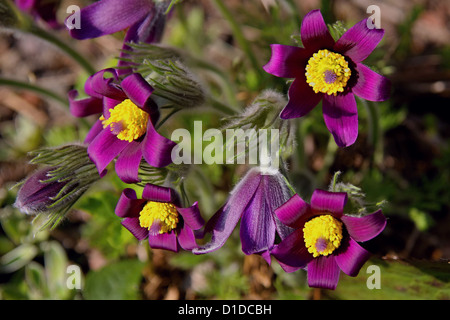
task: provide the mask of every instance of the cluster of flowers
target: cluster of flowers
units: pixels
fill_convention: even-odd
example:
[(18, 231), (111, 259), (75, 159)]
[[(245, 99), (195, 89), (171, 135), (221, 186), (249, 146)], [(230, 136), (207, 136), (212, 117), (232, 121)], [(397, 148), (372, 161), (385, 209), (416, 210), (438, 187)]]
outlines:
[[(195, 254), (205, 254), (221, 248), (230, 236), (240, 220), (240, 236), (243, 252), (248, 255), (259, 254), (270, 264), (273, 256), (287, 273), (307, 268), (309, 286), (336, 289), (341, 269), (347, 275), (356, 276), (370, 254), (358, 243), (372, 239), (385, 229), (386, 220), (381, 211), (359, 216), (344, 214), (344, 208), (349, 197), (346, 193), (316, 189), (308, 203), (289, 187), (283, 174), (272, 168), (254, 167), (248, 171), (231, 192), (225, 204), (205, 224), (196, 201), (188, 207), (174, 187), (145, 183), (141, 198), (130, 188), (123, 190), (115, 210), (123, 225), (139, 240), (148, 239), (151, 247), (177, 252), (182, 249), (191, 251)], [(358, 134), (358, 113), (354, 95), (373, 101), (381, 101), (388, 98), (390, 85), (388, 80), (361, 63), (382, 39), (384, 31), (380, 29), (368, 29), (366, 20), (361, 21), (345, 32), (337, 42), (332, 38), (319, 10), (313, 10), (304, 17), (301, 27), (302, 48), (273, 43), (271, 60), (263, 67), (265, 71), (278, 77), (294, 78), (289, 90), (289, 100), (280, 114), (280, 119), (290, 119), (304, 116), (322, 100), (324, 121), (339, 147), (345, 147), (354, 143)], [(122, 181), (130, 184), (140, 182), (139, 171), (142, 163), (157, 168), (165, 167), (171, 164), (171, 151), (177, 145), (157, 132), (160, 110), (152, 95), (154, 89), (132, 64), (123, 58), (117, 67), (99, 71), (88, 78), (84, 88), (88, 97), (77, 101), (78, 91), (71, 91), (68, 95), (71, 113), (77, 117), (97, 115), (98, 119), (88, 133), (84, 142), (90, 160), (95, 166), (100, 177), (104, 176), (108, 165), (115, 160), (115, 172)], [(76, 40), (94, 38), (126, 29), (122, 57), (132, 51), (131, 43), (154, 43), (160, 40), (167, 16), (168, 0), (156, 3), (149, 0), (102, 0), (83, 8), (80, 15), (82, 28), (69, 31)], [(39, 212), (64, 183), (53, 179), (45, 180), (46, 172), (39, 171), (37, 175), (27, 180), (18, 194), (16, 206), (28, 212)], [(200, 241), (209, 235), (209, 241)]]

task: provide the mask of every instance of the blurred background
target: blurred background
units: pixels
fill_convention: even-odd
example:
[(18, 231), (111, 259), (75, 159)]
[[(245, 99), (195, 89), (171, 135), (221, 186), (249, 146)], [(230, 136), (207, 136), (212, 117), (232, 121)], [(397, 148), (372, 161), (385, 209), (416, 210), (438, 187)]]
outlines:
[[(326, 188), (335, 171), (341, 171), (340, 180), (361, 187), (369, 204), (384, 201), (383, 212), (388, 218), (387, 228), (375, 239), (362, 245), (374, 254), (355, 279), (342, 274), (337, 290), (333, 291), (308, 288), (304, 271), (287, 274), (274, 261), (270, 267), (260, 256), (245, 256), (241, 251), (238, 231), (234, 232), (224, 247), (209, 255), (197, 256), (184, 252), (177, 254), (148, 248), (148, 242), (139, 243), (120, 223), (114, 212), (116, 202), (125, 185), (112, 175), (105, 177), (77, 202), (64, 221), (55, 230), (36, 232), (31, 223), (33, 218), (23, 214), (13, 207), (18, 188), (11, 188), (37, 168), (28, 164), (30, 151), (43, 147), (83, 141), (91, 122), (82, 122), (71, 115), (64, 100), (70, 88), (82, 89), (88, 74), (62, 52), (45, 41), (25, 32), (11, 30), (0, 33), (0, 78), (29, 83), (52, 91), (59, 99), (11, 85), (0, 86), (0, 299), (450, 299), (450, 142), (450, 119), (448, 112), (450, 101), (450, 3), (445, 0), (351, 0), (322, 1), (314, 0), (227, 0), (223, 9), (218, 1), (186, 0), (176, 6), (166, 26), (162, 44), (178, 48), (195, 58), (215, 67), (219, 72), (198, 65), (191, 68), (216, 99), (243, 110), (263, 89), (271, 88), (287, 93), (287, 81), (267, 74), (260, 68), (269, 60), (271, 43), (295, 45), (303, 15), (318, 7), (329, 25), (340, 19), (347, 28), (372, 14), (365, 11), (370, 4), (380, 6), (381, 26), (386, 31), (383, 40), (365, 63), (391, 79), (393, 85), (391, 98), (383, 103), (359, 102), (359, 137), (355, 144), (343, 150), (334, 148), (322, 119), (321, 108), (315, 108), (306, 118), (296, 119), (296, 150), (289, 160), (289, 177), (298, 193), (308, 200), (314, 188)], [(236, 181), (247, 168), (240, 166), (201, 166), (187, 180), (187, 192), (191, 200), (198, 198), (204, 218), (208, 218), (223, 204)], [(72, 40), (65, 29), (49, 31), (80, 52), (99, 70), (116, 64), (124, 33), (83, 41)], [(205, 106), (180, 112), (164, 129), (192, 128), (194, 120), (201, 120), (213, 129), (222, 126), (221, 115)], [(366, 271), (369, 265), (378, 265), (381, 271), (381, 289), (367, 289), (366, 282), (371, 274)], [(69, 265), (80, 266), (82, 283), (81, 290), (67, 287)], [(66, 8), (73, 4), (85, 7), (90, 1), (61, 1), (57, 14), (59, 22), (67, 18)], [(244, 37), (244, 45), (234, 29), (237, 24)]]

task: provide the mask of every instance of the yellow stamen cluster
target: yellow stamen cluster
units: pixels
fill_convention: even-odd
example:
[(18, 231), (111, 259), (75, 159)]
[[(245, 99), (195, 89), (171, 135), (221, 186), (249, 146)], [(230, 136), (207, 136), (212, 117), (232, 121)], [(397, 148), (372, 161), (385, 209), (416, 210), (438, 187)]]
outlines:
[(305, 244), (308, 250), (314, 257), (318, 257), (320, 255), (326, 256), (330, 254), (339, 247), (342, 239), (342, 223), (330, 215), (323, 215), (316, 217), (305, 223), (303, 230), (303, 233)]
[(326, 49), (317, 52), (310, 58), (306, 67), (306, 81), (313, 89), (315, 93), (321, 92), (330, 95), (335, 95), (339, 92), (343, 92), (351, 75), (351, 72), (347, 62), (343, 56), (337, 53), (332, 52)]
[(141, 211), (139, 215), (139, 222), (141, 227), (145, 228), (150, 229), (155, 222), (159, 224), (159, 234), (167, 233), (176, 228), (177, 224), (179, 221), (178, 213), (175, 206), (170, 203), (149, 201), (147, 203)]
[(114, 107), (110, 112), (110, 116), (107, 120), (102, 115), (100, 118), (104, 129), (110, 124), (111, 131), (116, 135), (118, 139), (130, 142), (139, 138), (145, 134), (149, 117), (149, 115), (134, 104), (130, 99), (127, 99)]

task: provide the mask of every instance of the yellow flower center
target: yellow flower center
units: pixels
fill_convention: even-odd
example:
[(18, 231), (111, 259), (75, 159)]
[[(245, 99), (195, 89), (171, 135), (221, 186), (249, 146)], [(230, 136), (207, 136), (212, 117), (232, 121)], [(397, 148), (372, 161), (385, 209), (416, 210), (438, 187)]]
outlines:
[(313, 89), (315, 93), (321, 92), (330, 95), (335, 95), (339, 92), (343, 92), (351, 75), (351, 72), (347, 62), (343, 56), (325, 49), (317, 52), (310, 58), (306, 67), (306, 81)]
[(178, 213), (175, 206), (170, 203), (160, 202), (148, 201), (144, 207), (141, 211), (139, 215), (139, 220), (140, 226), (144, 228), (151, 229), (156, 228), (155, 232), (160, 234), (167, 233), (176, 228), (177, 224), (179, 221)]
[(127, 99), (114, 107), (110, 112), (110, 116), (107, 120), (103, 116), (99, 117), (102, 122), (103, 128), (105, 128), (110, 125), (111, 130), (120, 140), (124, 140), (131, 142), (141, 137), (146, 131), (149, 115), (134, 104), (130, 99)]
[(305, 223), (303, 230), (303, 233), (305, 244), (309, 252), (315, 257), (322, 255), (326, 256), (330, 254), (339, 247), (342, 239), (342, 223), (330, 215), (322, 215), (317, 217), (316, 217)]

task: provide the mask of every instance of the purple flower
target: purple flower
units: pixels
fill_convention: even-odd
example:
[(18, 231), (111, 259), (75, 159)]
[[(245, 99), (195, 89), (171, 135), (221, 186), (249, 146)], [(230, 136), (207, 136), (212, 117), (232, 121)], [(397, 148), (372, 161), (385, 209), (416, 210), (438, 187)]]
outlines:
[(386, 219), (380, 210), (368, 215), (359, 217), (342, 214), (347, 200), (347, 194), (342, 192), (331, 192), (320, 190), (315, 190), (312, 196), (310, 205), (296, 195), (276, 210), (276, 214), (280, 221), (292, 228), (297, 229), (280, 242), (271, 252), (286, 272), (292, 272), (307, 267), (308, 281), (309, 286), (331, 289), (335, 289), (339, 279), (340, 270), (350, 276), (356, 276), (363, 265), (369, 258), (370, 253), (360, 246), (357, 242), (369, 241), (385, 229)]
[(287, 119), (301, 117), (307, 114), (322, 100), (323, 115), (326, 126), (333, 135), (338, 146), (344, 147), (354, 144), (358, 135), (358, 117), (357, 106), (354, 95), (370, 101), (382, 101), (388, 99), (390, 92), (390, 81), (386, 78), (373, 71), (362, 63), (374, 49), (381, 40), (384, 34), (384, 29), (368, 29), (367, 24), (367, 19), (361, 21), (347, 31), (335, 42), (328, 29), (319, 10), (315, 10), (310, 12), (305, 16), (301, 26), (301, 38), (305, 48), (278, 44), (271, 45), (272, 53), (270, 60), (264, 67), (265, 71), (278, 77), (295, 78), (288, 91), (289, 102), (280, 114), (281, 119)]
[(180, 247), (186, 250), (191, 250), (197, 247), (194, 231), (199, 229), (204, 225), (204, 221), (200, 214), (196, 201), (191, 207), (185, 208), (181, 207), (181, 203), (179, 197), (173, 189), (150, 184), (146, 184), (142, 194), (142, 199), (137, 199), (136, 192), (132, 189), (124, 189), (115, 209), (115, 214), (122, 218), (122, 225), (128, 229), (138, 240), (142, 240), (148, 237), (150, 247), (157, 249), (164, 249), (178, 252)]
[[(72, 114), (79, 117), (102, 113), (102, 117), (93, 125), (84, 142), (88, 144), (88, 153), (91, 159), (96, 164), (99, 174), (103, 172), (111, 161), (118, 157), (114, 168), (121, 180), (127, 183), (139, 182), (138, 171), (142, 157), (153, 167), (164, 167), (171, 163), (171, 150), (176, 144), (158, 133), (154, 126), (159, 118), (159, 112), (158, 107), (151, 97), (153, 89), (140, 74), (134, 73), (126, 76), (121, 82), (115, 69), (105, 69), (91, 76), (85, 83), (85, 91), (91, 97), (79, 100), (75, 100), (79, 93), (75, 90), (70, 91), (68, 95)], [(105, 73), (110, 73), (113, 77), (105, 78)]]
[(123, 30), (127, 29), (127, 33), (125, 37), (126, 42), (156, 42), (160, 40), (164, 26), (165, 20), (164, 15), (160, 15), (167, 9), (167, 3), (156, 4), (151, 0), (100, 0), (82, 9), (80, 13), (80, 29), (75, 28), (70, 30), (70, 35), (75, 38), (80, 40), (96, 38)]
[[(37, 214), (54, 210), (58, 210), (62, 208), (75, 197), (78, 193), (75, 192), (77, 188), (80, 189), (78, 184), (69, 185), (66, 180), (65, 182), (55, 181), (45, 182), (52, 177), (48, 174), (57, 168), (55, 167), (48, 167), (39, 170), (32, 174), (25, 182), (19, 190), (16, 199), (15, 206), (22, 212), (29, 214)], [(69, 197), (64, 201), (56, 201), (68, 195)], [(73, 193), (74, 196), (69, 196)]]
[[(80, 29), (74, 28), (69, 31), (71, 36), (76, 39), (82, 40), (100, 37), (108, 34), (112, 34), (122, 30), (127, 30), (124, 40), (124, 44), (122, 50), (132, 50), (126, 43), (140, 43), (138, 42), (150, 43), (159, 42), (162, 37), (166, 20), (166, 11), (170, 1), (164, 1), (155, 3), (151, 0), (100, 0), (84, 8), (80, 12)], [(124, 67), (129, 63), (120, 60), (118, 66)], [(120, 70), (120, 74), (127, 73), (129, 69)], [(121, 58), (128, 56), (123, 51), (120, 55)]]
[(269, 251), (273, 248), (277, 231), (281, 238), (286, 237), (292, 230), (279, 222), (274, 213), (276, 209), (290, 197), (290, 193), (282, 175), (278, 172), (262, 172), (260, 168), (252, 168), (232, 191), (230, 196), (226, 203), (207, 223), (205, 227), (205, 233), (212, 233), (211, 241), (192, 252), (196, 254), (202, 254), (214, 251), (222, 247), (233, 231), (241, 218), (240, 235), (243, 252), (248, 255), (256, 253), (261, 255), (269, 262)]
[(15, 0), (15, 4), (20, 10), (29, 14), (35, 18), (38, 18), (44, 21), (47, 25), (53, 29), (59, 29), (62, 25), (57, 21), (56, 14), (57, 10), (61, 0)]

